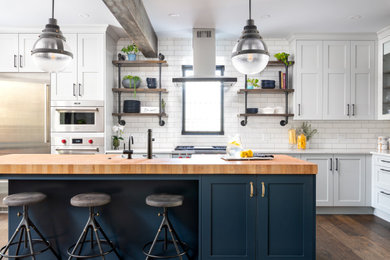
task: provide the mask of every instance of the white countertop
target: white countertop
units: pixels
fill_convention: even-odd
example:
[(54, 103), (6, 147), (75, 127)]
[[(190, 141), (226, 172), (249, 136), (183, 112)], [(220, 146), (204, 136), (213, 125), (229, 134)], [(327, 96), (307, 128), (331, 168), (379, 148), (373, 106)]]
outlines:
[(390, 156), (390, 151), (388, 150), (384, 150), (386, 151), (371, 151), (371, 154), (375, 155), (379, 155)]
[[(379, 153), (372, 150), (374, 149), (307, 149), (303, 150), (299, 149), (269, 149), (259, 150), (255, 149), (254, 152), (270, 154), (371, 154), (375, 154), (390, 155), (390, 151), (384, 152)], [(153, 153), (158, 154), (170, 154), (174, 152), (174, 148), (170, 149), (153, 149)], [(121, 149), (119, 150), (107, 150), (105, 154), (122, 154), (123, 150)], [(146, 154), (148, 150), (144, 149), (134, 149), (134, 154)], [(175, 151), (176, 153), (181, 151)]]

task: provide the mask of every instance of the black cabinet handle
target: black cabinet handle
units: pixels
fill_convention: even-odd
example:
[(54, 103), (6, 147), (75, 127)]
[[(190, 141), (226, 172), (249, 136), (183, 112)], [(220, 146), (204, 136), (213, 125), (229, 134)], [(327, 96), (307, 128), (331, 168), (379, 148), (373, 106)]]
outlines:
[(14, 55), (14, 67), (17, 68), (17, 55)]
[(301, 104), (298, 104), (298, 114), (300, 117), (301, 113)]
[(19, 63), (21, 63), (19, 65), (21, 69), (23, 66), (23, 59), (22, 61), (23, 57), (24, 56), (20, 55)]
[(381, 194), (382, 192), (382, 194), (390, 196), (390, 193), (387, 193), (383, 191), (380, 191)]
[(382, 169), (383, 168), (380, 169), (381, 171), (390, 172), (390, 170)]
[(335, 160), (336, 160), (335, 169), (335, 171), (338, 171), (339, 167), (338, 163), (339, 165), (339, 161), (337, 157)]
[(355, 116), (355, 104), (352, 104), (352, 116)]
[(333, 171), (333, 158), (330, 158), (330, 171)]
[(347, 104), (347, 116), (350, 116), (350, 106), (351, 105)]

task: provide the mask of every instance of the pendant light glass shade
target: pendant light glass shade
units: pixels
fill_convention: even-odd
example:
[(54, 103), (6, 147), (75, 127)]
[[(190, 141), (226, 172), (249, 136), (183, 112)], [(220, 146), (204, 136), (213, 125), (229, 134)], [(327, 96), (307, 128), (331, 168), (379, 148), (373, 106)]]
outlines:
[[(253, 20), (249, 18), (243, 32), (240, 38), (234, 47), (232, 53), (232, 64), (240, 73), (245, 74), (255, 74), (260, 72), (264, 70), (267, 65), (269, 61), (269, 55), (267, 47), (265, 43), (262, 39)], [(248, 7), (251, 8), (251, 3)]]
[(49, 23), (45, 27), (45, 28), (39, 36), (39, 39), (35, 43), (31, 52), (33, 60), (38, 67), (42, 70), (46, 72), (59, 72), (65, 69), (69, 64), (73, 58), (73, 55), (68, 45), (67, 45), (65, 37), (63, 36), (57, 23), (56, 19), (54, 19), (54, 0), (53, 1), (52, 14), (52, 18), (49, 19)]

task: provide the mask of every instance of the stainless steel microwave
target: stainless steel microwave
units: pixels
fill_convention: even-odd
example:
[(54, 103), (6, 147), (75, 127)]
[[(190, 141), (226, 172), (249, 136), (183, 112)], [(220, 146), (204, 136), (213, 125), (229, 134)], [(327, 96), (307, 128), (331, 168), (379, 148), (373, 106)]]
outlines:
[(102, 101), (53, 101), (51, 105), (51, 129), (53, 133), (64, 132), (104, 132), (104, 107)]

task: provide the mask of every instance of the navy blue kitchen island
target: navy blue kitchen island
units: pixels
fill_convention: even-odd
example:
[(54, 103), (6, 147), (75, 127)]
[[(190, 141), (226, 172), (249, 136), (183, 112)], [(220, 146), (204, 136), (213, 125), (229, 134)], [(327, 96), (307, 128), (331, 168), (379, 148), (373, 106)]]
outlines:
[[(9, 193), (30, 192), (38, 191), (48, 195), (46, 200), (30, 207), (30, 217), (36, 225), (61, 255), (63, 259), (67, 259), (67, 248), (75, 243), (88, 217), (88, 211), (83, 208), (75, 208), (70, 205), (70, 198), (76, 194), (90, 192), (103, 192), (111, 195), (112, 199), (110, 204), (97, 209), (100, 215), (97, 219), (109, 237), (117, 247), (123, 259), (146, 259), (142, 252), (143, 245), (153, 239), (161, 220), (158, 209), (145, 204), (145, 198), (152, 193), (168, 193), (184, 195), (184, 205), (170, 210), (171, 221), (180, 237), (184, 241), (190, 246), (191, 259), (213, 260), (226, 259), (315, 259), (315, 178), (317, 171), (317, 165), (283, 155), (275, 156), (274, 161), (242, 162), (227, 162), (215, 157), (200, 159), (138, 159), (126, 160), (118, 156), (100, 155), (80, 156), (76, 155), (8, 155), (0, 157), (0, 178), (9, 180)], [(9, 235), (13, 233), (20, 219), (17, 215), (21, 208), (11, 207), (9, 211)], [(46, 252), (36, 259), (54, 259), (50, 252)], [(114, 254), (108, 254), (105, 259), (118, 259)]]

